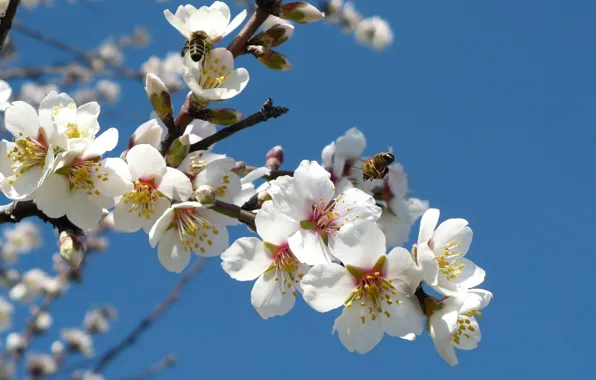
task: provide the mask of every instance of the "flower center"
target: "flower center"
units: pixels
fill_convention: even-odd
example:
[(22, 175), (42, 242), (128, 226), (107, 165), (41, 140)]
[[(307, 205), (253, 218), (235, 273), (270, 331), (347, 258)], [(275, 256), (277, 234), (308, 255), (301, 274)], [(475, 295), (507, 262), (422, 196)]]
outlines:
[(68, 177), (70, 182), (70, 189), (85, 190), (88, 195), (99, 195), (101, 194), (99, 190), (95, 188), (95, 181), (97, 180), (105, 182), (108, 181), (108, 174), (100, 172), (102, 165), (101, 161), (87, 160), (83, 160), (72, 165), (68, 173)]
[(192, 176), (196, 176), (200, 170), (204, 168), (207, 165), (206, 160), (201, 160), (202, 154), (204, 153), (200, 152), (193, 156), (192, 158), (189, 165), (190, 173)]
[(80, 138), (81, 136), (81, 134), (79, 130), (77, 125), (73, 123), (68, 123), (66, 133), (69, 139)]
[(21, 137), (14, 140), (15, 144), (14, 148), (6, 154), (6, 158), (13, 160), (13, 165), (11, 165), (11, 169), (15, 172), (15, 176), (18, 177), (32, 168), (38, 166), (44, 167), (47, 153), (47, 148), (43, 141), (43, 137), (41, 142), (30, 137)]
[(458, 326), (457, 330), (453, 334), (452, 338), (454, 343), (459, 346), (462, 334), (465, 338), (470, 339), (471, 337), (470, 333), (475, 333), (476, 330), (474, 326), (471, 325), (471, 321), (476, 314), (480, 320), (483, 314), (475, 310), (471, 310), (470, 312), (464, 313), (459, 315), (457, 322)]
[(220, 59), (215, 59), (214, 61), (209, 63), (209, 65), (204, 65), (202, 68), (202, 74), (199, 83), (203, 89), (211, 89), (216, 88), (223, 84), (231, 75), (232, 71), (228, 69), (226, 65), (220, 65)]
[[(372, 321), (376, 320), (378, 314), (383, 313), (388, 318), (392, 316), (386, 308), (394, 303), (399, 304), (404, 303), (397, 298), (398, 292), (389, 279), (385, 278), (381, 272), (376, 271), (374, 272), (364, 273), (356, 279), (356, 286), (349, 298), (344, 303), (346, 307), (351, 308), (356, 301), (362, 307), (368, 308), (368, 313)], [(360, 271), (347, 265), (347, 269), (353, 274)], [(366, 323), (366, 317), (362, 314), (361, 318), (362, 324)], [(381, 264), (374, 267), (379, 267), (383, 265), (385, 260), (383, 259)]]
[(205, 247), (213, 246), (213, 241), (209, 238), (219, 234), (217, 227), (216, 227), (207, 220), (201, 217), (195, 208), (179, 208), (174, 210), (175, 214), (175, 221), (179, 234), (179, 238), (183, 245), (186, 252), (191, 251), (199, 251), (204, 254), (207, 251)]
[(274, 257), (274, 261), (268, 270), (275, 269), (276, 273), (275, 281), (281, 281), (282, 290), (282, 294), (286, 295), (290, 289), (293, 296), (297, 296), (297, 292), (295, 290), (295, 284), (299, 283), (305, 274), (299, 271), (300, 269), (300, 263), (294, 255), (287, 244), (278, 247), (274, 247), (275, 251), (273, 253)]
[(215, 192), (216, 196), (221, 197), (225, 196), (228, 188), (228, 186), (227, 186), (230, 182), (230, 177), (227, 175), (226, 174), (223, 178), (223, 185), (222, 185), (215, 189)]
[(314, 228), (320, 231), (333, 234), (339, 230), (341, 226), (338, 220), (340, 214), (335, 210), (336, 200), (333, 200), (327, 204), (324, 203), (322, 199), (316, 204), (312, 207), (312, 212), (310, 218)]
[(160, 197), (160, 193), (154, 188), (152, 183), (144, 181), (138, 180), (134, 182), (134, 189), (130, 192), (123, 195), (123, 200), (125, 204), (130, 204), (129, 213), (136, 212), (139, 218), (144, 217), (148, 220), (154, 216), (155, 212), (155, 205)]
[(461, 246), (461, 242), (450, 241), (444, 249), (444, 253), (435, 259), (437, 261), (439, 268), (439, 273), (443, 274), (447, 280), (453, 280), (457, 278), (462, 272), (462, 270), (465, 266), (465, 264), (459, 264), (457, 259), (463, 256), (463, 252), (456, 252), (456, 248)]

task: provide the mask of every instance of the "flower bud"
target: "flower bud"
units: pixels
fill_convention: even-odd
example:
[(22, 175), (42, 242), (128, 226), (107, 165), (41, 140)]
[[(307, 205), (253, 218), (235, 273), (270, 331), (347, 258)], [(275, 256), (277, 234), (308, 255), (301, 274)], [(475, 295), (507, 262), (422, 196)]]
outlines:
[(325, 14), (312, 5), (306, 2), (293, 2), (291, 3), (284, 4), (280, 13), (279, 16), (284, 19), (293, 21), (302, 24), (314, 22), (319, 20), (325, 17)]
[(176, 139), (169, 147), (165, 157), (168, 166), (173, 167), (177, 167), (185, 159), (188, 154), (190, 150), (190, 136), (185, 134)]
[(258, 34), (253, 37), (248, 41), (248, 45), (258, 45), (269, 48), (278, 46), (286, 42), (292, 35), (294, 31), (294, 26), (287, 24), (277, 24), (266, 30)]
[(60, 255), (72, 269), (77, 269), (80, 265), (83, 259), (85, 249), (79, 238), (75, 234), (70, 231), (62, 231), (60, 234), (59, 239)]
[(215, 190), (211, 187), (207, 185), (200, 185), (196, 191), (195, 194), (197, 201), (205, 205), (210, 205), (214, 203), (216, 199), (216, 195)]
[(159, 118), (163, 120), (173, 119), (173, 109), (169, 92), (163, 81), (153, 73), (148, 73), (146, 77), (146, 86), (145, 88), (151, 104)]
[(44, 333), (46, 331), (50, 328), (53, 322), (53, 320), (51, 316), (48, 312), (40, 312), (36, 317), (33, 326), (34, 332), (38, 334)]
[(284, 161), (284, 152), (282, 146), (278, 145), (269, 150), (266, 156), (266, 160), (265, 165), (267, 168), (275, 170), (280, 168)]
[(242, 114), (235, 110), (230, 108), (215, 108), (213, 109), (208, 109), (201, 111), (201, 119), (217, 125), (232, 125), (242, 120), (243, 116)]
[(158, 147), (161, 142), (163, 130), (159, 123), (156, 119), (151, 119), (138, 127), (129, 139), (127, 151), (136, 145), (143, 144), (148, 144), (156, 148)]
[(263, 204), (263, 203), (272, 199), (271, 195), (266, 191), (260, 191), (257, 196), (257, 200), (259, 207), (260, 208)]
[(61, 341), (57, 340), (51, 344), (51, 351), (54, 356), (59, 356), (63, 354), (64, 352), (64, 345)]
[(288, 70), (292, 68), (292, 64), (291, 64), (286, 56), (273, 50), (263, 48), (260, 53), (257, 55), (253, 53), (257, 58), (257, 60), (263, 64), (271, 69), (275, 70), (282, 71)]

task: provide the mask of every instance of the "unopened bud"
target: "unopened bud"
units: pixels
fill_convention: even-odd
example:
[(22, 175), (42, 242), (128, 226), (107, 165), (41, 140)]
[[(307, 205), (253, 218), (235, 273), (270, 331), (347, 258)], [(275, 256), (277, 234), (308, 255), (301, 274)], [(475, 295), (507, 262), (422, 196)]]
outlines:
[(59, 240), (60, 254), (67, 264), (73, 269), (77, 269), (80, 265), (83, 259), (84, 251), (84, 247), (79, 238), (73, 233), (69, 231), (63, 231), (60, 233)]
[(199, 203), (206, 205), (210, 205), (214, 203), (215, 203), (216, 198), (216, 194), (215, 190), (211, 187), (207, 185), (200, 185), (197, 189), (195, 193), (196, 198)]
[(325, 17), (325, 14), (312, 5), (306, 2), (293, 2), (291, 3), (284, 4), (280, 13), (279, 16), (284, 19), (294, 21), (300, 24), (311, 23), (319, 20)]
[(35, 333), (39, 334), (43, 333), (49, 329), (51, 327), (53, 320), (51, 316), (48, 312), (41, 312), (36, 316), (35, 321), (33, 327)]
[(64, 352), (64, 345), (61, 341), (55, 340), (51, 345), (51, 350), (52, 354), (56, 357), (62, 355)]
[(245, 175), (247, 167), (246, 162), (242, 161), (237, 161), (234, 166), (231, 170), (238, 175), (241, 176)]
[(284, 161), (284, 151), (281, 145), (277, 145), (269, 150), (266, 156), (266, 160), (265, 165), (267, 168), (275, 170), (280, 168)]
[(271, 195), (266, 191), (262, 191), (258, 193), (257, 199), (259, 207), (260, 208), (263, 204), (263, 203), (272, 199)]
[(258, 45), (270, 48), (278, 46), (284, 43), (289, 40), (292, 35), (294, 31), (294, 26), (289, 24), (277, 24), (253, 37), (248, 41), (248, 45)]
[(146, 77), (146, 86), (145, 88), (150, 102), (159, 118), (163, 120), (173, 119), (173, 109), (169, 92), (163, 81), (153, 73), (148, 73)]
[(217, 108), (213, 109), (206, 109), (201, 111), (200, 119), (207, 121), (214, 124), (221, 125), (232, 125), (242, 120), (243, 116), (240, 112), (230, 108)]
[(263, 47), (261, 51), (258, 55), (252, 52), (255, 56), (259, 62), (260, 62), (271, 69), (275, 70), (282, 71), (288, 70), (292, 68), (292, 64), (290, 63), (288, 58), (284, 55), (275, 51)]
[(151, 119), (138, 127), (133, 134), (129, 139), (128, 147), (126, 148), (130, 149), (136, 145), (143, 144), (148, 144), (152, 146), (157, 148), (161, 142), (163, 130), (156, 119)]
[(177, 167), (185, 159), (188, 154), (190, 150), (190, 136), (185, 134), (176, 139), (169, 147), (165, 157), (168, 166), (173, 167)]

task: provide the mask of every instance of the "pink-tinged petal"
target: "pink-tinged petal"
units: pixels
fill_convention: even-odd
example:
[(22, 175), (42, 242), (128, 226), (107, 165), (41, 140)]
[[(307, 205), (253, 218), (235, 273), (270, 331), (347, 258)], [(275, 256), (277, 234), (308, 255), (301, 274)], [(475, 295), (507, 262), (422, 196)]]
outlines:
[(164, 15), (169, 23), (179, 31), (186, 39), (190, 39), (192, 32), (187, 26), (181, 19), (177, 17), (168, 10), (164, 10)]
[[(378, 317), (375, 321), (371, 319), (367, 308), (356, 306), (348, 308), (344, 308), (341, 315), (335, 321), (332, 331), (332, 333), (337, 332), (341, 343), (351, 352), (356, 352), (360, 354), (366, 354), (379, 344), (383, 337), (383, 326)], [(362, 322), (363, 318), (365, 322)]]
[(343, 305), (352, 293), (355, 288), (355, 283), (353, 278), (345, 268), (337, 264), (332, 263), (328, 264), (315, 265), (302, 279), (301, 284), (305, 301), (314, 309), (320, 312), (327, 312)]
[(255, 309), (263, 319), (267, 319), (271, 317), (285, 315), (291, 310), (295, 303), (295, 297), (292, 293), (291, 289), (282, 288), (283, 282), (276, 280), (277, 274), (275, 270), (271, 270), (262, 274), (255, 283), (251, 292), (251, 302)]
[(265, 271), (273, 262), (273, 257), (271, 252), (265, 246), (262, 241), (256, 238), (240, 238), (233, 243), (227, 250), (223, 252), (221, 256), (222, 260), (221, 264), (224, 271), (234, 279), (241, 281), (246, 281), (253, 280), (265, 272)]
[(174, 214), (174, 208), (168, 208), (157, 220), (151, 229), (149, 233), (149, 239), (151, 247), (154, 248), (163, 237), (173, 220)]
[(102, 167), (100, 172), (106, 180), (100, 179), (95, 179), (95, 186), (100, 192), (102, 196), (109, 197), (116, 197), (132, 191), (133, 187), (129, 166), (121, 158), (107, 158), (102, 161)]
[(131, 210), (130, 203), (125, 203), (121, 200), (115, 207), (113, 213), (114, 222), (116, 229), (122, 232), (129, 232), (129, 233), (138, 231), (142, 227), (146, 220), (144, 216), (139, 216), (136, 210)]
[(57, 218), (65, 215), (70, 206), (69, 205), (72, 201), (72, 194), (69, 189), (69, 183), (66, 177), (54, 174), (50, 174), (43, 183), (35, 195), (35, 201), (39, 209), (47, 216), (53, 218)]
[(440, 210), (432, 208), (427, 210), (423, 215), (420, 222), (420, 229), (418, 237), (418, 244), (429, 243), (429, 241), (433, 236), (434, 230), (438, 222), (440, 214)]
[(170, 272), (180, 273), (184, 270), (190, 261), (190, 252), (186, 251), (181, 243), (178, 235), (176, 231), (173, 229), (166, 232), (161, 240), (160, 240), (158, 248), (158, 258), (163, 267)]
[(416, 258), (418, 266), (422, 269), (423, 278), (426, 283), (432, 286), (434, 286), (438, 284), (439, 269), (438, 264), (435, 259), (435, 253), (430, 249), (426, 243), (424, 243), (417, 246), (417, 253)]
[(441, 252), (446, 248), (450, 250), (454, 250), (457, 253), (466, 254), (471, 244), (473, 236), (473, 231), (468, 227), (468, 223), (465, 219), (461, 219), (449, 219), (441, 223), (437, 228), (433, 236), (434, 245), (433, 250), (436, 252)]
[(401, 303), (394, 303), (390, 305), (383, 305), (384, 309), (389, 312), (390, 318), (380, 313), (379, 317), (387, 334), (394, 337), (400, 337), (407, 340), (414, 340), (417, 335), (421, 335), (423, 331), (424, 321), (424, 316), (418, 302), (417, 297), (400, 297)]
[(320, 235), (314, 230), (299, 230), (287, 240), (291, 249), (299, 261), (309, 265), (325, 264), (331, 262), (334, 257), (333, 253), (329, 246), (327, 246)]
[(110, 128), (103, 133), (94, 140), (91, 144), (85, 151), (81, 157), (82, 159), (86, 159), (90, 158), (101, 157), (105, 153), (114, 149), (118, 142), (118, 130), (115, 128)]
[(144, 232), (148, 234), (155, 223), (160, 216), (164, 214), (171, 204), (170, 200), (166, 198), (160, 196), (154, 205), (154, 214), (148, 219), (144, 220), (143, 228)]
[(316, 162), (314, 161), (303, 160), (295, 171), (294, 174), (295, 182), (299, 187), (304, 197), (312, 202), (313, 204), (322, 202), (326, 204), (333, 198), (335, 191), (335, 187), (333, 183), (330, 179), (330, 173), (328, 172)]
[(465, 299), (462, 306), (461, 305), (460, 314), (468, 312), (474, 310), (480, 310), (486, 307), (491, 301), (494, 295), (489, 291), (481, 289), (472, 289), (465, 295)]
[(264, 203), (256, 216), (255, 221), (257, 232), (263, 240), (275, 245), (279, 245), (287, 242), (289, 237), (296, 233), (299, 227), (299, 223), (296, 221), (288, 218), (277, 209), (275, 204), (269, 201)]
[(22, 137), (36, 137), (39, 129), (39, 120), (36, 110), (30, 105), (21, 101), (14, 101), (12, 105), (5, 110), (4, 121), (5, 127), (11, 134), (17, 138)]
[(385, 254), (386, 250), (385, 241), (385, 236), (375, 223), (370, 221), (363, 220), (355, 223), (345, 225), (330, 243), (331, 248), (333, 255), (345, 264), (364, 269), (372, 268), (380, 256)]
[(176, 169), (168, 167), (162, 178), (156, 183), (158, 192), (159, 191), (167, 197), (173, 200), (180, 201), (187, 201), (193, 193), (192, 185), (188, 177), (183, 173)]
[(133, 180), (141, 179), (146, 180), (160, 179), (166, 173), (166, 163), (163, 157), (157, 149), (148, 144), (139, 144), (130, 149), (127, 154), (126, 158)]
[(247, 10), (245, 9), (236, 16), (234, 18), (229, 24), (225, 30), (223, 34), (224, 37), (236, 29), (245, 19), (247, 15)]
[(66, 214), (67, 218), (74, 224), (84, 230), (88, 230), (97, 226), (102, 216), (102, 209), (91, 202), (85, 191), (73, 191), (73, 195)]
[(390, 279), (397, 290), (408, 295), (413, 295), (416, 289), (422, 280), (422, 270), (417, 266), (407, 249), (400, 247), (396, 247), (387, 256), (387, 262), (385, 268), (387, 278)]
[(377, 221), (381, 215), (382, 209), (377, 206), (373, 197), (361, 190), (356, 188), (352, 188), (347, 190), (340, 194), (336, 202), (335, 210), (340, 216), (342, 223), (352, 222), (356, 220), (364, 220)]

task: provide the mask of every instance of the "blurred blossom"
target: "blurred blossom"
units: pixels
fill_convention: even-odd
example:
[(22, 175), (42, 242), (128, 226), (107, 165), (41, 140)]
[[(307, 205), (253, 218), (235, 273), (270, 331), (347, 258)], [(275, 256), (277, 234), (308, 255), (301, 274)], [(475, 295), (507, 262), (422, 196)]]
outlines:
[(21, 4), (29, 9), (33, 9), (37, 7), (41, 2), (41, 0), (21, 0)]
[(6, 10), (9, 4), (9, 0), (0, 0), (0, 15), (2, 15)]
[(10, 360), (6, 360), (2, 358), (0, 358), (0, 380), (8, 380), (12, 378), (14, 374), (15, 370), (15, 364)]
[(376, 16), (362, 20), (356, 28), (355, 35), (356, 39), (363, 44), (377, 50), (382, 50), (393, 42), (393, 33), (390, 26), (387, 21), (377, 16)]
[(88, 88), (79, 88), (72, 93), (72, 97), (76, 104), (84, 104), (90, 102), (96, 101), (97, 99), (96, 91), (94, 89)]
[(41, 238), (39, 228), (33, 223), (28, 221), (24, 221), (17, 224), (12, 228), (4, 228), (3, 235), (4, 238), (0, 247), (0, 255), (5, 262), (11, 263), (15, 262), (19, 254), (25, 254), (41, 246)]
[(77, 328), (71, 328), (69, 329), (63, 329), (61, 332), (62, 339), (66, 342), (69, 350), (83, 355), (89, 357), (93, 356), (94, 350), (92, 344), (93, 344), (92, 337), (81, 329)]
[(325, 20), (331, 23), (336, 23), (341, 20), (342, 12), (343, 0), (330, 0), (323, 9), (326, 15)]
[(38, 314), (37, 315), (34, 323), (34, 327), (37, 333), (42, 333), (48, 330), (51, 326), (53, 322), (53, 318), (52, 317), (48, 312), (43, 311)]
[(84, 321), (84, 326), (87, 331), (93, 334), (104, 333), (108, 331), (110, 326), (110, 320), (115, 318), (116, 312), (114, 308), (110, 307), (99, 307), (91, 310), (86, 313)]
[(24, 274), (21, 282), (14, 286), (9, 292), (9, 297), (14, 300), (25, 303), (30, 301), (44, 293), (55, 294), (61, 291), (65, 284), (59, 278), (50, 276), (42, 270), (35, 267)]
[(152, 73), (159, 77), (163, 81), (170, 91), (174, 89), (178, 89), (184, 86), (182, 79), (182, 58), (179, 53), (169, 52), (163, 60), (155, 56), (150, 57), (141, 67), (141, 71), (145, 74)]
[(0, 332), (9, 329), (12, 325), (12, 317), (14, 309), (12, 304), (5, 299), (4, 297), (0, 296)]
[(28, 359), (27, 364), (27, 370), (30, 375), (34, 378), (39, 378), (53, 374), (57, 371), (58, 367), (56, 360), (52, 356), (48, 354), (31, 354)]
[(362, 19), (362, 17), (351, 2), (346, 2), (343, 8), (342, 13), (342, 20), (341, 18), (342, 30), (346, 33), (350, 33), (355, 30), (358, 24)]
[(121, 49), (112, 41), (112, 40), (108, 39), (101, 43), (98, 49), (98, 53), (101, 58), (105, 61), (110, 64), (117, 65), (121, 65), (124, 60), (124, 55)]
[(37, 107), (46, 96), (48, 94), (53, 91), (58, 91), (58, 87), (56, 85), (52, 84), (41, 85), (34, 82), (26, 82), (21, 86), (19, 100), (23, 101), (33, 106), (33, 107)]
[(61, 341), (57, 340), (53, 342), (51, 346), (51, 351), (54, 356), (59, 356), (63, 354), (64, 352), (64, 345)]
[[(10, 105), (9, 99), (12, 93), (12, 89), (10, 85), (5, 81), (4, 80), (0, 80), (0, 111), (4, 111), (6, 107)], [(0, 12), (1, 14), (1, 9)]]
[(0, 270), (0, 285), (6, 287), (11, 287), (18, 283), (20, 279), (20, 275), (18, 271), (14, 269), (9, 269), (5, 270)]
[(130, 37), (130, 41), (133, 46), (139, 47), (143, 47), (147, 45), (151, 42), (151, 37), (150, 33), (147, 28), (141, 27), (135, 27), (133, 33)]
[(104, 79), (97, 82), (96, 87), (97, 93), (98, 91), (99, 96), (111, 103), (115, 103), (118, 99), (120, 95), (121, 91), (120, 85), (116, 82), (108, 79)]
[(22, 351), (27, 345), (27, 343), (23, 335), (19, 333), (12, 332), (7, 335), (6, 340), (6, 349), (8, 352), (15, 353)]

